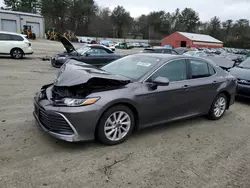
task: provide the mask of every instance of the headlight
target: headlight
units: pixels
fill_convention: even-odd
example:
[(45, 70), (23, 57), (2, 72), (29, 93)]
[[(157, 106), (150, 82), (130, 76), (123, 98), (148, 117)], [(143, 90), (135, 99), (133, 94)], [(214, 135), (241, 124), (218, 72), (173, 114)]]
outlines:
[(63, 101), (64, 105), (71, 106), (71, 107), (76, 106), (81, 106), (94, 104), (96, 102), (101, 98), (99, 97), (91, 97), (93, 98), (79, 99), (69, 98), (65, 98)]

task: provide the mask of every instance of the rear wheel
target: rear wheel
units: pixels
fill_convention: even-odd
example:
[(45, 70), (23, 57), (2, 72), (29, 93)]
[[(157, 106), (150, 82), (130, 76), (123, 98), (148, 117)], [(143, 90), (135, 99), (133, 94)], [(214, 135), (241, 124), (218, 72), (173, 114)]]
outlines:
[(124, 142), (131, 134), (135, 125), (135, 120), (133, 112), (126, 106), (122, 105), (119, 105), (112, 107), (105, 112), (102, 116), (99, 122), (97, 129), (97, 137), (101, 143), (108, 145), (115, 145)]
[(224, 114), (226, 110), (228, 101), (226, 96), (222, 93), (218, 95), (215, 99), (212, 104), (208, 115), (209, 119), (216, 120), (220, 119)]
[(22, 50), (17, 48), (13, 49), (12, 48), (10, 55), (11, 53), (11, 57), (15, 59), (22, 59), (24, 54)]
[(34, 33), (32, 33), (32, 39), (36, 40), (34, 39), (36, 39), (36, 34)]

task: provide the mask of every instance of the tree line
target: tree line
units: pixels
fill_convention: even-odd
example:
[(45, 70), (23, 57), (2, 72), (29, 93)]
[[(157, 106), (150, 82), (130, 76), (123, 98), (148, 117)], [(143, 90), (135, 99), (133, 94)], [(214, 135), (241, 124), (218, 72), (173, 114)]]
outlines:
[(156, 11), (151, 12), (148, 14), (144, 14), (136, 18), (131, 17), (130, 13), (122, 6), (118, 6), (111, 10), (107, 7), (101, 7), (93, 0), (4, 0), (5, 5), (2, 9), (42, 14), (45, 18), (46, 28), (55, 27), (58, 31), (62, 32), (69, 29), (75, 31), (77, 35), (99, 37), (124, 38), (139, 38), (155, 40), (159, 40), (168, 35), (176, 31), (191, 32), (210, 35), (224, 42), (226, 46), (231, 47), (246, 48), (250, 48), (250, 28), (248, 19), (230, 20), (220, 20), (220, 18), (216, 16), (205, 22), (201, 21), (197, 12), (190, 8), (186, 8), (181, 11), (178, 7), (174, 12)]

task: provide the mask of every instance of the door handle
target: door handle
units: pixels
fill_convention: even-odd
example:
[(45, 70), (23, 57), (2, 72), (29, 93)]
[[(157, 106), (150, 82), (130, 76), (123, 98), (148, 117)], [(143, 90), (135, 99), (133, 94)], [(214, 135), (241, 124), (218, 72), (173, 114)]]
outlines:
[(183, 89), (186, 89), (190, 87), (189, 85), (185, 85), (184, 84)]
[(215, 84), (217, 83), (217, 82), (216, 80), (211, 83)]

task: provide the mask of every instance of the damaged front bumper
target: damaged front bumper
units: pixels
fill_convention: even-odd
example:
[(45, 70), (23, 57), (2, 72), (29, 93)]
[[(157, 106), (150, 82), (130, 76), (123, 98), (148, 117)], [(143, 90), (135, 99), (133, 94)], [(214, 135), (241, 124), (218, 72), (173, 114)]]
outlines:
[[(74, 135), (65, 135), (53, 132), (54, 131), (51, 131), (45, 127), (41, 121), (39, 119), (38, 113), (37, 115), (34, 110), (33, 114), (38, 124), (42, 129), (42, 130), (46, 132), (52, 136), (58, 139), (63, 140), (70, 142), (74, 142), (79, 141), (79, 140), (76, 135), (77, 135), (77, 133)], [(67, 120), (66, 117), (65, 120)]]
[(74, 142), (92, 140), (94, 139), (95, 128), (99, 118), (99, 111), (100, 107), (96, 105), (85, 106), (81, 107), (61, 107), (53, 106), (49, 100), (45, 99), (39, 100), (39, 92), (34, 99), (34, 109), (33, 114), (37, 122), (42, 129), (44, 131), (56, 138), (70, 142)]

